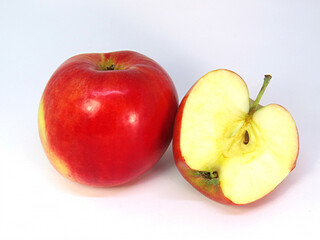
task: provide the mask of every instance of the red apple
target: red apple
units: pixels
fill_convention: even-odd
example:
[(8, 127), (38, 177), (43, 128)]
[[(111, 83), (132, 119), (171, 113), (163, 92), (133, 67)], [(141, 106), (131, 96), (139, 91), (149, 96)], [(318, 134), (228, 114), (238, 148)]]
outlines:
[(169, 76), (161, 66), (151, 59), (141, 54), (131, 51), (119, 51), (110, 53), (98, 54), (82, 54), (72, 57), (63, 63), (54, 73), (50, 79), (43, 93), (39, 109), (39, 132), (42, 144), (47, 155), (53, 166), (64, 176), (78, 183), (95, 186), (113, 186), (126, 183), (136, 178), (151, 168), (161, 157), (171, 142), (174, 119), (178, 103), (177, 94), (173, 83)]
[(254, 102), (250, 100), (247, 86), (240, 76), (229, 70), (220, 69), (208, 73), (197, 81), (182, 101), (177, 112), (174, 129), (173, 148), (176, 165), (185, 179), (206, 196), (221, 203), (241, 205), (256, 201), (274, 190), (295, 167), (299, 149), (299, 142), (297, 128), (293, 118), (287, 110), (280, 105), (272, 104), (260, 107), (259, 102), (271, 78), (270, 74), (266, 75), (263, 86)]

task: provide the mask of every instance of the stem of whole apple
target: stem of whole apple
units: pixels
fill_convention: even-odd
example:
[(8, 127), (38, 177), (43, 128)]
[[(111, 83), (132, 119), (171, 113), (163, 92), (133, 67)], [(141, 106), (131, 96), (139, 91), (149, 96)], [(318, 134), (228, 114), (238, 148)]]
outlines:
[(98, 64), (99, 71), (100, 70), (104, 71), (109, 70), (115, 70), (115, 65), (111, 59), (106, 60), (105, 56), (102, 52), (100, 55), (101, 56), (101, 60)]
[(251, 108), (250, 107), (249, 115), (252, 115), (256, 110), (258, 106), (262, 96), (264, 93), (272, 77), (271, 75), (265, 75), (264, 80), (263, 86), (261, 88), (258, 95), (255, 100)]

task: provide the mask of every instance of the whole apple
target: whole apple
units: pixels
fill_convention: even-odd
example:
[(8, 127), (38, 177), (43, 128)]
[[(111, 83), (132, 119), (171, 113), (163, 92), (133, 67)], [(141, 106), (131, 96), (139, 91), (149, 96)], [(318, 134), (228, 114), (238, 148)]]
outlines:
[(119, 52), (82, 54), (72, 57), (63, 63), (54, 73), (47, 84), (42, 96), (39, 109), (38, 121), (40, 138), (46, 154), (53, 166), (64, 176), (78, 183), (94, 186), (113, 186), (126, 183), (136, 178), (151, 168), (163, 155), (171, 140), (175, 115), (178, 104), (177, 94), (173, 83), (166, 71), (152, 59), (133, 51), (117, 51)]
[(299, 141), (297, 128), (294, 120), (288, 111), (280, 105), (272, 104), (263, 107), (258, 104), (271, 78), (270, 74), (265, 76), (264, 83), (255, 101), (250, 100), (247, 86), (240, 76), (230, 70), (220, 69), (210, 72), (196, 82), (181, 102), (176, 116), (173, 140), (173, 149), (176, 165), (185, 179), (206, 196), (220, 203), (241, 205), (253, 202), (263, 197), (275, 189), (295, 167), (299, 149)]

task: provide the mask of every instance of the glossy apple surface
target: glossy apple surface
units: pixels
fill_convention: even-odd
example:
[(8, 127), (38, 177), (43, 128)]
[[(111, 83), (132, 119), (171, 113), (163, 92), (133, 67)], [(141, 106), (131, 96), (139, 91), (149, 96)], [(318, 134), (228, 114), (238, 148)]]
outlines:
[(242, 205), (256, 201), (269, 193), (278, 186), (295, 166), (299, 148), (298, 134), (296, 125), (290, 113), (284, 108), (276, 104), (271, 104), (263, 107), (258, 105), (262, 95), (272, 76), (266, 74), (264, 84), (255, 102), (250, 100), (247, 86), (240, 76), (229, 70), (220, 69), (208, 73), (196, 82), (181, 102), (176, 116), (173, 140), (173, 150), (176, 164), (184, 178), (203, 194), (212, 199), (221, 203)]
[(54, 73), (50, 79), (43, 93), (39, 108), (39, 133), (45, 152), (53, 166), (64, 176), (78, 183), (95, 186), (113, 186), (126, 183), (136, 178), (151, 168), (161, 157), (171, 141), (174, 119), (178, 103), (177, 94), (173, 83), (169, 76), (161, 66), (151, 59), (141, 54), (131, 51), (120, 51), (103, 54), (83, 54), (72, 57), (63, 63)]

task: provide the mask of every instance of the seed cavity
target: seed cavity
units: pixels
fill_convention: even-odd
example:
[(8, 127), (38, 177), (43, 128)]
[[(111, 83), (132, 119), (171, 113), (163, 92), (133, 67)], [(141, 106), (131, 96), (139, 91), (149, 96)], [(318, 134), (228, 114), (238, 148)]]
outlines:
[(245, 131), (244, 138), (243, 144), (244, 143), (246, 146), (249, 142), (249, 136), (248, 131)]

